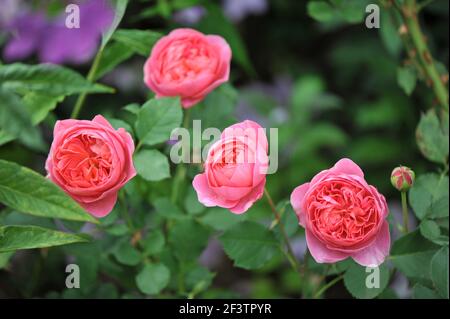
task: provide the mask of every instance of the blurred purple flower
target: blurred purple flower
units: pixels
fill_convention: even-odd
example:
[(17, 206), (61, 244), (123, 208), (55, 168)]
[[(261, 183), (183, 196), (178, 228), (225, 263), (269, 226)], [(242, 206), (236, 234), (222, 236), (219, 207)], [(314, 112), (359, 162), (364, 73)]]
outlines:
[(6, 29), (12, 33), (12, 37), (5, 47), (3, 53), (5, 60), (9, 61), (22, 59), (27, 57), (33, 53), (42, 43), (42, 37), (48, 27), (43, 13), (39, 12), (35, 13), (23, 13), (10, 22)]
[(9, 24), (10, 20), (16, 16), (22, 9), (23, 11), (23, 4), (21, 0), (0, 0), (0, 31), (5, 28)]
[(225, 14), (230, 20), (234, 22), (238, 22), (242, 20), (247, 16), (252, 14), (257, 15), (263, 14), (267, 11), (268, 5), (267, 0), (223, 0), (223, 9)]
[(114, 16), (114, 12), (106, 0), (88, 0), (90, 1), (79, 2), (80, 16), (80, 28), (74, 28), (70, 29), (65, 26), (65, 21), (67, 16), (64, 12), (54, 20), (50, 21), (45, 18), (44, 14), (39, 12), (23, 14), (12, 21), (7, 29), (12, 33), (12, 37), (5, 47), (4, 54), (5, 59), (9, 61), (23, 59), (36, 51), (41, 62), (48, 62), (57, 64), (61, 64), (66, 62), (73, 63), (82, 63), (87, 61), (95, 54), (102, 31), (109, 27), (113, 20)]
[(205, 8), (201, 6), (193, 6), (176, 12), (173, 16), (173, 20), (178, 23), (183, 25), (187, 25), (191, 26), (199, 22), (205, 14), (206, 12)]

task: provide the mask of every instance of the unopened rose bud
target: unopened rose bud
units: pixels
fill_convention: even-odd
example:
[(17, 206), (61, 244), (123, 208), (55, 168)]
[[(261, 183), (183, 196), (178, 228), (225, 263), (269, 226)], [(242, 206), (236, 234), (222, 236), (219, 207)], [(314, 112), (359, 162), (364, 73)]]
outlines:
[(413, 184), (415, 179), (415, 172), (408, 167), (404, 166), (400, 166), (395, 168), (392, 172), (391, 177), (391, 182), (394, 187), (398, 190), (404, 192), (402, 191), (407, 191), (411, 188)]

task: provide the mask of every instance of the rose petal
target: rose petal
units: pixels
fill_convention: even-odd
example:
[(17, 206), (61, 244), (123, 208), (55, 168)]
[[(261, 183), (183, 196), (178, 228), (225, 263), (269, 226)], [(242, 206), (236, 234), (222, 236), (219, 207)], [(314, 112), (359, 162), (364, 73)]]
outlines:
[(355, 261), (363, 266), (375, 267), (383, 263), (385, 259), (389, 254), (390, 246), (390, 240), (389, 225), (387, 221), (384, 221), (375, 241), (371, 245), (360, 251), (352, 255), (352, 257)]
[(314, 236), (310, 230), (305, 230), (306, 238), (308, 247), (312, 256), (317, 263), (332, 263), (340, 261), (348, 257), (347, 254), (332, 250), (329, 249), (321, 242)]
[(292, 206), (299, 220), (300, 225), (304, 227), (305, 227), (305, 218), (303, 208), (303, 200), (305, 195), (309, 188), (309, 183), (305, 183), (295, 188), (291, 195), (290, 200)]

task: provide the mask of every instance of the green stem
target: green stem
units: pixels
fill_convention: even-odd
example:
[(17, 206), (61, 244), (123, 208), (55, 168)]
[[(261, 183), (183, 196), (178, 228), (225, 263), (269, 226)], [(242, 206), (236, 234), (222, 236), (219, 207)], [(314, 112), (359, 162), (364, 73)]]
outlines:
[[(175, 174), (172, 186), (171, 199), (171, 201), (175, 204), (177, 203), (181, 187), (186, 175), (187, 170), (186, 166), (182, 163), (181, 163), (177, 165)], [(188, 109), (184, 111), (183, 127), (187, 129), (189, 126), (190, 114), (190, 110)]]
[(408, 233), (408, 212), (407, 195), (406, 197), (407, 192), (402, 190), (401, 195), (402, 210), (403, 216), (403, 231), (405, 234)]
[(435, 0), (425, 0), (423, 1), (417, 5), (417, 11), (420, 11), (434, 1)]
[(408, 34), (410, 35), (412, 44), (414, 45), (420, 62), (427, 77), (431, 84), (432, 89), (439, 102), (439, 103), (444, 110), (448, 111), (448, 93), (446, 88), (435, 65), (434, 60), (429, 50), (419, 24), (417, 14), (418, 8), (415, 0), (406, 0), (401, 10), (402, 15), (408, 30)]
[[(97, 70), (103, 53), (103, 49), (99, 49), (99, 50), (96, 55), (92, 65), (90, 71), (88, 72), (87, 79), (89, 82), (93, 82), (95, 79)], [(87, 93), (83, 93), (81, 94), (80, 94), (77, 100), (73, 110), (71, 116), (72, 119), (76, 119), (79, 115), (86, 99), (87, 95)]]
[(130, 232), (133, 233), (135, 230), (135, 228), (131, 218), (129, 214), (128, 209), (125, 198), (125, 194), (121, 190), (119, 193), (119, 202), (121, 206), (121, 207), (120, 211), (123, 218), (127, 224), (128, 227)]
[(300, 277), (304, 277), (304, 269), (302, 269), (296, 258), (291, 245), (283, 224), (281, 220), (281, 217), (269, 193), (265, 187), (264, 189), (264, 193), (267, 200), (271, 209), (278, 224), (286, 246), (287, 251), (286, 252), (286, 256), (289, 262), (295, 271), (299, 273)]
[(321, 288), (314, 296), (314, 299), (316, 299), (320, 297), (323, 293), (331, 287), (335, 285), (338, 282), (343, 279), (344, 275), (343, 274), (341, 275), (336, 277), (328, 283)]
[(444, 163), (444, 168), (442, 172), (441, 173), (441, 179), (445, 177), (449, 171), (449, 165), (446, 161), (446, 163)]

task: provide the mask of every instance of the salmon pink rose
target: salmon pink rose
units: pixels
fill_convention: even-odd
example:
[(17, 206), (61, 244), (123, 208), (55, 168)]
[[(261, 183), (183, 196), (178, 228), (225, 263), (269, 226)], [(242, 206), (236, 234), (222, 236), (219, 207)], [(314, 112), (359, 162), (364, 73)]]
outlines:
[(193, 186), (197, 193), (199, 201), (207, 207), (218, 206), (229, 209), (232, 213), (241, 214), (248, 210), (254, 203), (262, 197), (266, 180), (266, 174), (268, 166), (268, 144), (264, 129), (258, 124), (252, 121), (246, 121), (233, 125), (224, 130), (219, 140), (212, 145), (208, 153), (206, 161), (204, 165), (205, 169), (204, 173), (196, 175), (193, 181)]
[(222, 37), (215, 35), (205, 35), (193, 29), (183, 28), (173, 31), (158, 41), (153, 48), (149, 57), (144, 66), (144, 82), (150, 89), (156, 93), (156, 97), (164, 97), (179, 96), (183, 107), (188, 109), (200, 101), (215, 88), (228, 80), (230, 70), (231, 50), (228, 44)]
[(300, 225), (305, 228), (307, 244), (313, 258), (319, 263), (333, 263), (350, 257), (363, 266), (379, 266), (389, 254), (390, 244), (389, 226), (387, 221), (388, 209), (384, 196), (378, 192), (376, 188), (367, 184), (362, 171), (359, 166), (349, 159), (341, 159), (331, 169), (325, 170), (316, 175), (310, 182), (297, 187), (291, 195), (291, 203), (298, 217)]
[(68, 119), (56, 122), (54, 129), (54, 139), (46, 163), (46, 168), (49, 178), (60, 187), (92, 215), (96, 217), (102, 217), (110, 213), (116, 203), (118, 190), (137, 174), (133, 165), (132, 156), (134, 149), (134, 144), (131, 136), (122, 128), (115, 130), (103, 116), (97, 115), (92, 121)]

